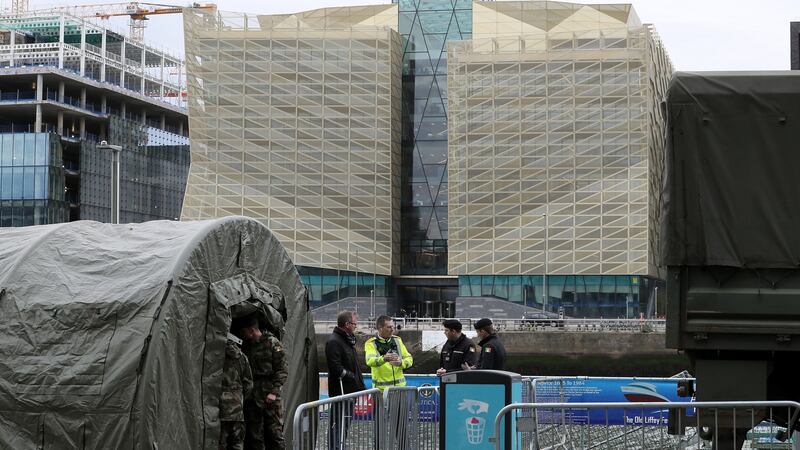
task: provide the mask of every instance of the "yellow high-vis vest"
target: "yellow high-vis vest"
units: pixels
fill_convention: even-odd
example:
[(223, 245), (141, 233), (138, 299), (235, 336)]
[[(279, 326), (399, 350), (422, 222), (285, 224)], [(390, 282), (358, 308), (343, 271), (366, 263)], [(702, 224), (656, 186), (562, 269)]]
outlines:
[[(402, 370), (410, 368), (413, 363), (413, 359), (403, 343), (401, 338), (394, 335), (387, 339), (381, 339), (378, 335), (367, 340), (365, 344), (365, 352), (366, 364), (371, 368), (372, 382), (373, 388), (377, 388), (382, 391), (391, 386), (406, 386), (406, 381)], [(384, 356), (388, 351), (393, 351), (400, 355), (402, 359), (401, 365), (397, 366), (385, 361)]]

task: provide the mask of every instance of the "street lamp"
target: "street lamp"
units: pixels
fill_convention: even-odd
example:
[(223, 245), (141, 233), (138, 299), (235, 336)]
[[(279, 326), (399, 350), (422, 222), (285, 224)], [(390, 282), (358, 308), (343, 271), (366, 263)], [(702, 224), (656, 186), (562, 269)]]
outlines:
[(655, 292), (654, 311), (654, 318), (657, 319), (658, 319), (657, 309), (658, 299), (658, 286), (656, 286), (655, 288)]
[(109, 150), (112, 152), (111, 169), (111, 223), (115, 224), (119, 224), (119, 215), (120, 209), (119, 204), (120, 182), (120, 164), (119, 155), (122, 149), (122, 147), (118, 145), (110, 145), (105, 141), (101, 141), (101, 143), (97, 146), (98, 150)]
[(541, 215), (543, 215), (545, 219), (545, 254), (544, 252), (545, 263), (543, 281), (544, 290), (543, 295), (543, 310), (545, 313), (547, 308), (548, 286), (547, 280), (548, 268), (548, 257), (549, 235), (548, 216), (546, 213)]
[(374, 289), (370, 289), (370, 312), (371, 318), (374, 318), (375, 316), (374, 299)]

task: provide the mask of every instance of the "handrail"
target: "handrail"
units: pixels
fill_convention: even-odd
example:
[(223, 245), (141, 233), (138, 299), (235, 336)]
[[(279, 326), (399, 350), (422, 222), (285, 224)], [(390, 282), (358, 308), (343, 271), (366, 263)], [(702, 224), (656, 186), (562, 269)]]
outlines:
[(394, 392), (411, 391), (418, 392), (418, 387), (414, 386), (389, 386), (384, 390), (383, 394), (384, 406), (388, 408), (388, 401), (390, 392)]
[[(621, 331), (654, 332), (663, 333), (666, 328), (666, 319), (627, 319), (593, 318), (501, 318), (493, 319), (494, 327), (498, 332), (509, 331), (535, 331), (539, 330), (576, 331)], [(408, 329), (439, 330), (443, 321), (450, 318), (425, 318), (395, 317), (393, 318), (399, 330)], [(470, 330), (478, 318), (455, 318), (461, 322), (465, 330)], [(336, 327), (336, 320), (316, 320), (315, 326), (331, 328)], [(365, 329), (374, 330), (374, 323), (370, 323)]]

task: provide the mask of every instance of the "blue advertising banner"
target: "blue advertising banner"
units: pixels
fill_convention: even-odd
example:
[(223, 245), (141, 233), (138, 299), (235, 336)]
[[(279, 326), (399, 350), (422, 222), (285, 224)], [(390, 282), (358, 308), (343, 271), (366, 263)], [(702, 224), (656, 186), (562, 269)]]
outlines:
[(624, 403), (673, 402), (685, 403), (689, 400), (677, 396), (677, 379), (596, 378), (566, 378), (539, 380), (535, 381), (536, 395), (534, 401), (538, 403), (551, 403), (562, 402), (567, 403), (608, 402), (621, 403), (620, 408), (608, 409), (593, 409), (577, 408), (566, 410), (538, 411), (537, 416), (540, 423), (562, 423), (565, 419), (568, 424), (595, 424), (649, 426), (665, 426), (668, 422), (668, 409), (624, 409)]

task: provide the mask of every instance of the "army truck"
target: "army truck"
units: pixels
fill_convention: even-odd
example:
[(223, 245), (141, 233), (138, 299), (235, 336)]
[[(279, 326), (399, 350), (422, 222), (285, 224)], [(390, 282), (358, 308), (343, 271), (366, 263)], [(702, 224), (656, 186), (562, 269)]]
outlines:
[[(667, 347), (684, 351), (692, 363), (697, 385), (684, 386), (684, 395), (696, 394), (696, 401), (800, 400), (800, 384), (797, 369), (800, 358), (800, 72), (710, 72), (706, 73), (677, 73), (671, 83), (666, 100), (667, 138), (662, 195), (660, 260), (667, 269)], [(702, 417), (720, 448), (739, 448), (753, 418), (749, 417)], [(773, 411), (773, 418), (784, 425), (791, 421), (786, 411)]]

